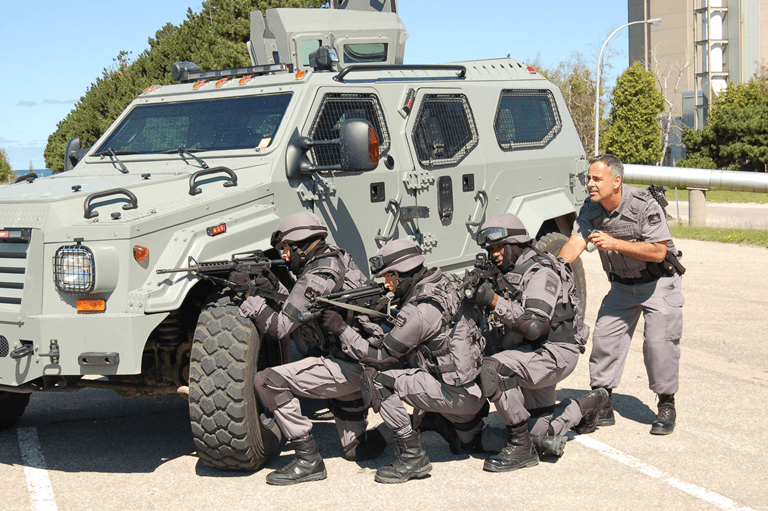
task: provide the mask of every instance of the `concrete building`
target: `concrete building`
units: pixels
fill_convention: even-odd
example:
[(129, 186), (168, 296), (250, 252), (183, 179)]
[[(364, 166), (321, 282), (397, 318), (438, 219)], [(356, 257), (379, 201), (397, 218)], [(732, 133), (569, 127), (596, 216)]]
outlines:
[[(673, 104), (673, 117), (691, 128), (701, 128), (706, 122), (709, 105), (729, 82), (737, 84), (747, 81), (759, 70), (761, 62), (768, 62), (768, 0), (628, 0), (628, 22), (661, 17), (661, 25), (640, 24), (629, 26), (629, 64), (639, 61), (666, 81), (665, 97)], [(673, 149), (673, 160), (682, 157), (681, 148)], [(680, 76), (676, 92), (674, 85)]]

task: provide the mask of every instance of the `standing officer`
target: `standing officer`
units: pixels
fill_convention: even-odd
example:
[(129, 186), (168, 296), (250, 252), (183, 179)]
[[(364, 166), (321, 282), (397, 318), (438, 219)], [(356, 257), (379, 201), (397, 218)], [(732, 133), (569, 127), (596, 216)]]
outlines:
[(261, 404), (272, 413), (283, 434), (290, 440), (296, 451), (296, 457), (291, 463), (267, 475), (267, 484), (287, 485), (326, 478), (326, 470), (315, 441), (311, 434), (312, 422), (301, 413), (298, 397), (321, 399), (330, 398), (330, 405), (340, 436), (345, 458), (356, 461), (374, 458), (381, 454), (386, 446), (385, 438), (377, 428), (366, 432), (368, 407), (363, 404), (360, 389), (360, 378), (363, 368), (339, 350), (336, 338), (315, 320), (304, 323), (299, 322), (299, 313), (306, 309), (312, 296), (364, 286), (368, 280), (346, 252), (324, 241), (329, 231), (317, 216), (309, 212), (299, 212), (286, 216), (272, 237), (272, 245), (280, 251), (297, 280), (280, 312), (271, 309), (261, 296), (250, 296), (240, 308), (241, 315), (252, 318), (261, 334), (282, 339), (290, 335), (294, 340), (300, 353), (312, 355), (299, 361), (259, 371), (254, 378), (254, 385)]
[[(537, 249), (521, 221), (513, 214), (502, 214), (489, 219), (477, 234), (477, 241), (500, 271), (494, 278), (479, 285), (471, 299), (488, 308), (490, 336), (499, 352), (484, 359), (480, 377), (483, 393), (495, 404), (498, 414), (506, 426), (508, 443), (499, 453), (486, 459), (483, 470), (495, 472), (510, 471), (539, 464), (532, 437), (541, 451), (561, 456), (566, 440), (565, 433), (582, 420), (590, 427), (584, 431), (594, 431), (599, 409), (609, 399), (605, 389), (598, 389), (570, 402), (558, 416), (554, 417), (556, 384), (573, 372), (590, 331), (583, 321), (583, 313), (570, 267), (558, 259)], [(491, 440), (483, 438), (482, 443), (485, 451)], [(533, 418), (530, 432), (528, 420)]]
[[(409, 240), (396, 240), (389, 243), (370, 259), (372, 275), (385, 278), (385, 286), (401, 300), (401, 307), (393, 329), (381, 339), (366, 339), (345, 324), (337, 313), (329, 311), (324, 314), (324, 324), (340, 337), (343, 352), (367, 366), (362, 379), (363, 396), (394, 432), (399, 451), (397, 460), (391, 465), (377, 469), (375, 481), (383, 483), (401, 483), (413, 478), (425, 477), (431, 470), (430, 458), (421, 446), (419, 432), (414, 429), (403, 401), (421, 410), (442, 413), (453, 425), (459, 438), (467, 441), (475, 436), (483, 426), (482, 418), (488, 413), (488, 407), (475, 380), (479, 374), (485, 342), (477, 322), (483, 318), (472, 304), (462, 302), (452, 281), (437, 269), (423, 267), (425, 259), (419, 246)], [(410, 369), (389, 369), (404, 358), (408, 360)]]
[[(590, 375), (592, 388), (606, 388), (609, 393), (619, 384), (633, 333), (642, 312), (645, 322), (643, 352), (650, 387), (658, 396), (658, 413), (652, 425), (650, 434), (665, 435), (673, 432), (676, 418), (674, 399), (679, 383), (680, 340), (682, 332), (682, 308), (684, 300), (681, 290), (681, 276), (685, 270), (679, 262), (680, 253), (674, 246), (663, 210), (647, 191), (623, 184), (623, 163), (613, 155), (604, 154), (590, 160), (588, 179), (589, 200), (585, 202), (575, 223), (572, 235), (559, 254), (567, 262), (575, 261), (591, 241), (599, 250), (601, 261), (611, 283), (610, 291), (603, 300), (593, 334), (593, 347), (590, 358)], [(616, 424), (610, 398), (600, 413), (598, 424), (602, 426)]]

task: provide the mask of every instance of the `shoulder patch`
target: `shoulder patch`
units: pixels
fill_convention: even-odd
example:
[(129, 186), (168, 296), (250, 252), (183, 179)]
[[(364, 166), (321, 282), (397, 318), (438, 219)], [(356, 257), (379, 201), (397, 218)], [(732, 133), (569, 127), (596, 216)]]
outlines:
[(404, 316), (406, 315), (399, 314), (396, 319), (395, 324), (396, 327), (401, 328), (406, 324), (407, 320), (408, 319)]
[(656, 225), (660, 223), (661, 221), (661, 217), (660, 213), (653, 213), (648, 216), (648, 221), (650, 225)]
[(305, 291), (304, 296), (307, 300), (311, 300), (320, 295), (321, 293), (317, 290), (311, 287), (308, 287)]
[(546, 292), (554, 296), (557, 292), (557, 279), (554, 275), (549, 275), (548, 277), (547, 275), (547, 280), (545, 288)]

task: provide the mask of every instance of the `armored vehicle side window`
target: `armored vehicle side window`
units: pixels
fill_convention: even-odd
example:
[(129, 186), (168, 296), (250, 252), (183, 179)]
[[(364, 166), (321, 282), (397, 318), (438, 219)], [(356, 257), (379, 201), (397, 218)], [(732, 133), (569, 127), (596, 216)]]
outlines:
[(182, 147), (203, 151), (254, 148), (258, 146), (266, 147), (274, 138), (291, 98), (291, 93), (282, 94), (156, 104), (140, 105), (131, 110), (114, 131), (99, 147), (96, 152), (112, 149), (117, 152), (124, 151), (141, 154), (157, 153)]
[(545, 90), (503, 90), (500, 99), (494, 124), (494, 128), (499, 145), (505, 150), (541, 148), (547, 145), (561, 130), (562, 124), (556, 104), (551, 91)]
[(347, 44), (343, 46), (343, 58), (344, 63), (365, 63), (386, 62), (387, 58), (387, 43), (356, 43), (354, 44)]
[(477, 144), (478, 136), (475, 123), (466, 96), (457, 95), (429, 94), (424, 96), (416, 120), (412, 136), (418, 159), (421, 165), (426, 168), (453, 166), (457, 165)]
[[(372, 94), (351, 94), (329, 93), (324, 96), (316, 117), (311, 128), (309, 136), (312, 140), (331, 140), (339, 138), (341, 126), (346, 119), (365, 119), (371, 123), (378, 137), (380, 145), (380, 154), (384, 154), (388, 151), (390, 144), (390, 138), (381, 106), (378, 97)], [(334, 145), (320, 146), (312, 148), (312, 156), (317, 165), (335, 165), (340, 163), (340, 156), (339, 147)]]

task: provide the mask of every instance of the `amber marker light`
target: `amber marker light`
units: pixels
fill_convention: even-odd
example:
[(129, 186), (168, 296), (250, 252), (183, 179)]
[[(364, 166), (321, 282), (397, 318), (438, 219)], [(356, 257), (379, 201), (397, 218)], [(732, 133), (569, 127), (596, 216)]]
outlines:
[(147, 268), (149, 259), (149, 249), (145, 247), (137, 245), (133, 247), (134, 258), (143, 268)]
[(91, 313), (105, 312), (105, 299), (98, 299), (82, 300), (78, 299), (76, 302), (76, 308), (78, 312)]
[(379, 144), (377, 136), (372, 126), (369, 126), (369, 161), (372, 163), (377, 163), (379, 160)]
[(302, 71), (298, 71), (295, 76), (295, 79), (300, 80), (298, 79), (303, 79), (306, 73), (306, 70), (300, 70)]

